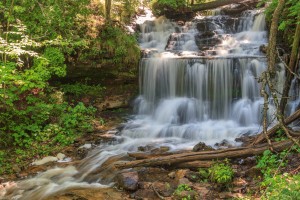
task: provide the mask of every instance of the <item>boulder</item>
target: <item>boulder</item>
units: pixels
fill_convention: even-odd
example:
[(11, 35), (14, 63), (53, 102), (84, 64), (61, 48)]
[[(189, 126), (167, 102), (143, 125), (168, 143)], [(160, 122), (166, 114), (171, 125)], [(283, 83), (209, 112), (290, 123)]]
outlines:
[(214, 150), (212, 147), (208, 146), (204, 143), (202, 142), (200, 142), (194, 146), (193, 149), (194, 152), (203, 151), (207, 151)]
[(132, 191), (136, 191), (138, 188), (138, 183), (139, 179), (138, 174), (137, 172), (125, 172), (117, 175), (116, 179), (119, 187), (124, 189), (127, 190)]

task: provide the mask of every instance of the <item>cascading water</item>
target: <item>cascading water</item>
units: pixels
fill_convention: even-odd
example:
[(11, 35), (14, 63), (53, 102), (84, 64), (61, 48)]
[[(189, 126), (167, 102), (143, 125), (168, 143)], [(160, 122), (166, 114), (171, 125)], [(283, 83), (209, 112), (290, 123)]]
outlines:
[[(217, 15), (221, 11), (213, 12), (213, 16), (198, 16), (191, 22), (182, 23), (179, 25), (162, 17), (157, 19), (153, 18), (147, 9), (146, 16), (138, 22), (141, 33), (140, 38), (140, 45), (144, 52), (144, 56), (140, 64), (140, 95), (135, 102), (136, 115), (128, 121), (114, 143), (101, 146), (95, 150), (76, 168), (72, 167), (50, 170), (34, 178), (18, 183), (18, 189), (11, 194), (17, 199), (40, 199), (57, 192), (76, 187), (106, 187), (108, 183), (112, 183), (113, 173), (111, 167), (114, 161), (126, 157), (126, 153), (130, 151), (137, 151), (138, 147), (147, 145), (153, 148), (161, 146), (168, 146), (170, 150), (191, 149), (197, 142), (203, 142), (212, 146), (225, 140), (234, 145), (238, 145), (234, 139), (244, 134), (257, 133), (260, 129), (263, 100), (260, 96), (257, 79), (266, 68), (266, 59), (264, 54), (259, 51), (259, 47), (267, 43), (267, 35), (264, 15), (260, 10), (245, 11), (241, 17), (237, 18), (224, 15)], [(283, 69), (279, 69), (278, 74), (278, 83), (282, 82)], [(295, 107), (295, 103), (289, 105), (291, 112)], [(269, 114), (270, 121), (272, 117), (272, 105)], [(294, 86), (299, 83), (293, 81)]]

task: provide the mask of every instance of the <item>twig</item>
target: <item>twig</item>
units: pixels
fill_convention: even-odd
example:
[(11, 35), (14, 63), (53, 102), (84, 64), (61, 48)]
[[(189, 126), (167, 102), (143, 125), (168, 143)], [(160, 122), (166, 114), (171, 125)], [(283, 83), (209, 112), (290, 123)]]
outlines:
[(283, 60), (279, 54), (278, 47), (277, 49), (277, 53), (278, 57), (283, 64), (284, 64), (285, 68), (287, 68), (289, 72), (295, 76), (296, 78), (300, 79), (300, 76), (298, 75), (289, 68), (289, 67), (285, 62), (284, 60), (283, 62)]
[(273, 149), (271, 141), (267, 133), (267, 126), (268, 128), (267, 121), (267, 113), (269, 108), (268, 107), (268, 93), (266, 92), (267, 80), (267, 72), (263, 72), (260, 78), (259, 82), (262, 82), (262, 84), (260, 92), (263, 97), (264, 97), (263, 112), (263, 132), (266, 139), (268, 143), (270, 150), (273, 151)]
[(271, 95), (272, 95), (276, 109), (276, 115), (280, 126), (284, 131), (288, 138), (292, 140), (294, 143), (300, 147), (300, 145), (298, 141), (293, 137), (291, 135), (287, 127), (284, 122), (283, 115), (281, 112), (280, 107), (280, 105), (275, 91), (274, 90), (273, 84), (271, 80), (270, 73), (268, 72), (267, 71), (265, 76), (266, 78), (266, 82), (269, 87)]
[(290, 172), (290, 174), (296, 174), (300, 169), (300, 164), (297, 168)]

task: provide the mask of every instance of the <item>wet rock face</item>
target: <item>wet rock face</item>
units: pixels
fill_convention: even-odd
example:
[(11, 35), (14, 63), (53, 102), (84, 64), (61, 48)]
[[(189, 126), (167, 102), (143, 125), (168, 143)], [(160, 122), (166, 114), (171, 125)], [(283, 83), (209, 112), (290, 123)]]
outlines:
[(238, 19), (229, 17), (227, 16), (222, 16), (222, 17), (207, 19), (208, 20), (203, 20), (196, 22), (196, 27), (199, 32), (199, 34), (195, 35), (195, 40), (197, 47), (198, 45), (199, 50), (204, 51), (208, 49), (218, 45), (222, 43), (222, 35), (220, 34), (229, 33), (234, 33), (237, 31), (238, 23)]
[(218, 28), (217, 25), (210, 21), (199, 21), (196, 26), (198, 31), (201, 32), (213, 31), (217, 29)]
[(238, 20), (237, 18), (233, 18), (226, 16), (219, 16), (218, 18), (214, 18), (198, 21), (196, 26), (197, 30), (201, 33), (209, 31), (215, 31), (217, 32), (224, 31), (228, 33), (235, 33), (237, 29), (238, 24)]
[(165, 50), (170, 51), (174, 51), (183, 50), (182, 47), (182, 45), (189, 41), (191, 41), (193, 40), (193, 36), (189, 34), (185, 33), (175, 32), (177, 33), (172, 33), (169, 37), (167, 44), (165, 48)]
[(138, 174), (137, 172), (125, 172), (117, 175), (116, 180), (117, 178), (117, 182), (120, 188), (122, 188), (126, 190), (132, 191), (136, 191), (138, 188), (138, 183), (139, 179)]

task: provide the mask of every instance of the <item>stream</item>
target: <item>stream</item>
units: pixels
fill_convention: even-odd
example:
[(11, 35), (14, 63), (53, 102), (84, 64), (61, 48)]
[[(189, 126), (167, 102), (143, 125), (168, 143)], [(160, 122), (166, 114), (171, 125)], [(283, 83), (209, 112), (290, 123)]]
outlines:
[[(263, 45), (267, 45), (267, 31), (263, 9), (247, 10), (237, 16), (222, 15), (220, 10), (211, 11), (211, 16), (198, 16), (189, 22), (173, 22), (163, 17), (157, 18), (153, 17), (150, 10), (146, 9), (145, 14), (137, 19), (137, 28), (140, 32), (139, 43), (144, 55), (139, 65), (139, 82), (140, 92), (134, 103), (134, 115), (124, 124), (112, 143), (103, 144), (92, 151), (81, 163), (78, 167), (54, 168), (40, 174), (35, 177), (17, 183), (17, 188), (11, 193), (9, 198), (31, 200), (42, 199), (59, 192), (74, 188), (99, 188), (112, 186), (116, 170), (113, 166), (114, 162), (127, 159), (127, 152), (137, 152), (139, 147), (146, 147), (152, 149), (164, 146), (170, 151), (191, 150), (197, 143), (202, 142), (215, 148), (219, 148), (223, 144), (235, 146), (241, 145), (235, 139), (244, 135), (252, 135), (261, 131), (263, 99), (260, 95), (260, 86), (257, 80), (260, 75), (266, 68), (266, 55), (260, 51)], [(284, 80), (284, 68), (283, 64), (277, 64), (277, 81), (276, 90), (281, 91)], [(299, 105), (300, 99), (293, 99), (288, 103), (287, 114), (293, 113)], [(269, 124), (275, 123), (274, 110), (271, 104), (268, 113)], [(298, 93), (298, 82), (294, 81), (292, 91)]]

